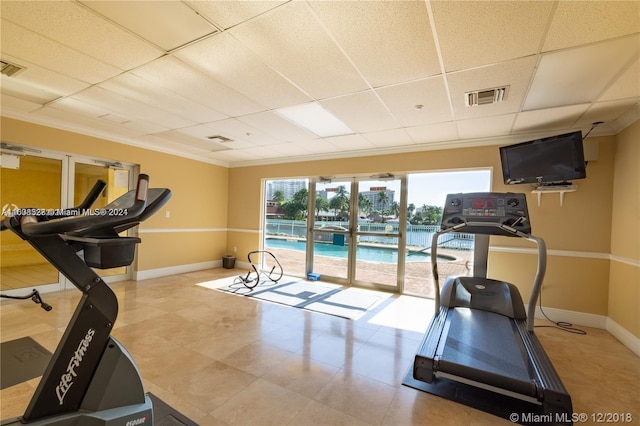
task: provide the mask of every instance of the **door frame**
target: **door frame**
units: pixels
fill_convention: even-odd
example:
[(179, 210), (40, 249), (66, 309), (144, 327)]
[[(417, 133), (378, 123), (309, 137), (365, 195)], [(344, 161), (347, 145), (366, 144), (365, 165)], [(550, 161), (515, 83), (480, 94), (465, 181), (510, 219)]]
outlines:
[[(346, 278), (322, 275), (327, 281), (349, 286), (361, 287), (402, 293), (404, 288), (407, 213), (407, 178), (404, 173), (391, 176), (379, 176), (359, 175), (336, 177), (331, 179), (332, 181), (350, 183), (349, 214), (349, 230), (323, 230), (323, 232), (333, 235), (343, 235), (349, 239), (347, 262), (347, 274)], [(382, 181), (385, 180), (399, 180), (400, 186), (400, 198), (399, 202), (400, 212), (397, 232), (378, 232), (360, 231), (358, 223), (359, 215), (358, 198), (360, 182), (371, 181)], [(373, 236), (398, 238), (398, 244), (397, 248), (398, 258), (395, 285), (383, 284), (378, 282), (356, 279), (357, 273), (357, 260), (356, 253), (358, 242), (360, 236)], [(318, 231), (315, 227), (315, 214), (316, 184), (328, 181), (319, 177), (309, 178), (309, 187), (308, 212), (313, 212), (308, 215), (307, 243), (306, 258), (307, 273), (313, 272), (313, 264), (315, 235)]]
[[(31, 156), (61, 161), (60, 202), (60, 208), (69, 208), (74, 206), (75, 165), (79, 163), (107, 167), (117, 167), (129, 170), (128, 189), (134, 188), (139, 166), (129, 163), (99, 159), (73, 154), (66, 154), (24, 146), (11, 144), (7, 145), (3, 144), (1, 152), (8, 155)], [(3, 294), (14, 295), (21, 295), (28, 289), (34, 288), (43, 293), (63, 290), (73, 285), (63, 274), (58, 271), (58, 282), (39, 284), (17, 289), (3, 290)], [(102, 278), (108, 283), (130, 279), (133, 275), (133, 269), (131, 265), (126, 267), (126, 273)], [(137, 233), (137, 228), (128, 230), (128, 235), (133, 236)]]

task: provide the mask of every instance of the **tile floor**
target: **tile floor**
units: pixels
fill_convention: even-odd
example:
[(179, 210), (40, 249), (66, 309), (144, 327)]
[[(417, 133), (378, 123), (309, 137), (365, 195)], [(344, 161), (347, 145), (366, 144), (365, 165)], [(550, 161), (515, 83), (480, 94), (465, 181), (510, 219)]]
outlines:
[[(237, 270), (214, 269), (137, 282), (123, 282), (111, 285), (119, 297), (120, 313), (113, 335), (124, 344), (136, 361), (147, 389), (201, 425), (419, 425), (423, 424), (486, 425), (505, 424), (509, 422), (470, 408), (400, 385), (404, 375), (412, 363), (414, 354), (432, 313), (432, 301), (403, 296), (391, 298), (375, 312), (353, 321), (246, 298), (213, 290), (241, 272)], [(537, 328), (537, 333), (570, 393), (576, 413), (630, 413), (635, 424), (640, 423), (640, 359), (605, 331), (585, 328), (587, 335), (575, 335), (551, 328)], [(77, 289), (45, 295), (45, 300), (55, 308), (48, 313), (29, 302), (1, 302), (1, 341), (29, 335), (53, 352), (79, 298)], [(39, 379), (35, 379), (4, 390), (0, 393), (2, 419), (22, 414)]]

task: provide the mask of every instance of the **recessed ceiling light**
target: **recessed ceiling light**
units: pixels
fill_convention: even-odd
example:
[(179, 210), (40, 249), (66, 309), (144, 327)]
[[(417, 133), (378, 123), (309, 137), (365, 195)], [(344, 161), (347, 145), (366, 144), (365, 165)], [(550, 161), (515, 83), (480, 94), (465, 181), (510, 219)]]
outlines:
[(296, 125), (312, 132), (321, 137), (327, 137), (353, 134), (356, 133), (344, 123), (316, 102), (309, 103), (281, 108), (274, 110), (275, 112)]

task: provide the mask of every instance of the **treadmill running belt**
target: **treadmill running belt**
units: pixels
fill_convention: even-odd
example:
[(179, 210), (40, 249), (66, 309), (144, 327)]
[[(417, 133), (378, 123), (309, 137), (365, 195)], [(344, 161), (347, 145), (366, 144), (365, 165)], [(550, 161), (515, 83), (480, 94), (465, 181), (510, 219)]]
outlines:
[[(448, 331), (445, 344), (441, 354), (438, 370), (461, 377), (534, 397), (536, 396), (536, 386), (529, 373), (529, 363), (516, 330), (510, 318), (486, 311), (457, 308), (449, 311), (447, 318)], [(515, 335), (513, 339), (505, 339), (505, 336)]]

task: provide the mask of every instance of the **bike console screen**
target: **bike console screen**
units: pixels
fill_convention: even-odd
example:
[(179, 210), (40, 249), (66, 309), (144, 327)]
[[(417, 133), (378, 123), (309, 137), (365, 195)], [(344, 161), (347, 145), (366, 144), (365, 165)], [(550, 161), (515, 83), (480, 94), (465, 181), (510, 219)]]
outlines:
[(527, 234), (531, 231), (525, 194), (519, 193), (500, 193), (488, 192), (484, 193), (449, 194), (446, 199), (443, 214), (441, 229), (445, 230), (460, 225), (460, 232), (485, 234), (504, 235), (509, 235), (499, 228), (499, 225), (506, 225)]

